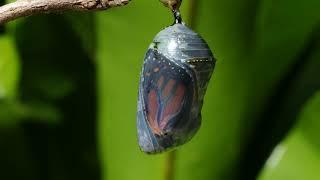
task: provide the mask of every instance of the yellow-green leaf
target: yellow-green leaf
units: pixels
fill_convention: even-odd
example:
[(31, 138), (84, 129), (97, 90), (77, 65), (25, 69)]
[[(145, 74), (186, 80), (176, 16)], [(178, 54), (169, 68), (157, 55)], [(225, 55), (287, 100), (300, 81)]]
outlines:
[(0, 34), (0, 99), (5, 98), (12, 98), (16, 96), (17, 94), (17, 90), (19, 75), (19, 63), (18, 56), (13, 40), (11, 36), (7, 35), (1, 36)]

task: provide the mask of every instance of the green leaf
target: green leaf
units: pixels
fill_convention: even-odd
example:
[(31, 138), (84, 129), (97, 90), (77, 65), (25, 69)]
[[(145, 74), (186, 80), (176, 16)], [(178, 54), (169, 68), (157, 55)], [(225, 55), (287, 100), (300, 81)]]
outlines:
[(19, 61), (18, 56), (15, 45), (11, 36), (7, 35), (1, 36), (0, 34), (0, 100), (4, 98), (14, 98), (17, 94), (18, 83), (19, 77)]
[(16, 103), (17, 99), (18, 91), (18, 83), (20, 72), (20, 64), (17, 51), (12, 36), (8, 35), (0, 35), (0, 126), (3, 125), (13, 124), (17, 123), (19, 117), (16, 113), (16, 108), (11, 106)]
[(319, 142), (320, 116), (320, 93), (318, 92), (314, 97), (309, 100), (302, 112), (299, 121), (298, 125), (294, 128), (286, 139), (276, 147), (267, 162), (264, 169), (259, 178), (259, 180), (279, 180), (286, 179), (297, 180), (306, 179), (311, 180), (315, 180), (319, 179), (320, 161), (320, 146)]
[[(302, 62), (304, 62), (302, 70), (298, 73), (299, 75), (295, 80), (293, 85), (289, 86), (289, 91), (281, 112), (279, 118), (296, 119), (302, 108), (302, 112), (294, 128), (290, 133), (285, 140), (281, 142), (273, 152), (266, 164), (264, 170), (260, 175), (260, 179), (266, 180), (268, 179), (272, 180), (283, 179), (311, 179), (309, 180), (318, 179), (318, 172), (320, 165), (320, 144), (318, 138), (318, 131), (320, 127), (319, 121), (320, 119), (319, 109), (320, 105), (320, 98), (319, 93), (315, 94), (316, 91), (320, 89), (320, 80), (317, 78), (313, 78), (319, 76), (320, 60), (320, 38), (319, 29), (315, 29), (315, 36), (312, 36), (312, 42), (309, 51), (310, 51), (308, 57)], [(281, 152), (279, 156), (279, 148)]]

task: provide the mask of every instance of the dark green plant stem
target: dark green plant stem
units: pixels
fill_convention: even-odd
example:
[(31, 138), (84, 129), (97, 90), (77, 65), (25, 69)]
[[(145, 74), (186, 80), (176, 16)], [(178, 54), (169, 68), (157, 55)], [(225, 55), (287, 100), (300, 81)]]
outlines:
[(318, 26), (310, 38), (309, 42), (307, 42), (306, 47), (300, 54), (291, 69), (282, 80), (280, 80), (274, 92), (270, 97), (270, 100), (267, 105), (267, 109), (258, 117), (261, 121), (256, 127), (254, 132), (252, 133), (253, 137), (249, 141), (243, 154), (242, 158), (236, 166), (239, 171), (236, 175), (239, 179), (248, 180), (252, 180), (256, 179), (259, 173), (273, 149), (286, 135), (296, 122), (301, 109), (305, 103), (320, 87), (320, 80), (316, 78), (320, 67), (319, 61), (311, 60), (313, 55), (320, 47), (320, 26)]
[(174, 180), (175, 163), (176, 157), (176, 151), (171, 151), (173, 152), (169, 152), (167, 156), (165, 167), (165, 180)]
[(198, 4), (199, 4), (198, 0), (190, 0), (189, 5), (189, 13), (188, 11), (189, 20), (188, 25), (193, 28), (197, 27), (196, 26), (196, 19), (198, 11)]

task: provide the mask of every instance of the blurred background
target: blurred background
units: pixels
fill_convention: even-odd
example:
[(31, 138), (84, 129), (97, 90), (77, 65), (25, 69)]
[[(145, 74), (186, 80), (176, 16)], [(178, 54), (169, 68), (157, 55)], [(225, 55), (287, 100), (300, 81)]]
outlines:
[[(238, 179), (279, 180), (320, 180), (320, 174), (320, 0), (223, 0), (185, 0), (181, 8), (184, 20), (208, 42), (218, 61), (206, 95), (202, 115), (202, 126), (197, 134), (191, 141), (174, 152), (165, 153), (160, 155), (146, 155), (139, 150), (137, 143), (135, 121), (139, 75), (145, 52), (154, 36), (162, 29), (173, 22), (171, 13), (156, 0), (135, 0), (123, 7), (95, 13), (71, 13), (55, 15), (42, 15), (22, 19), (0, 27), (0, 179), (61, 180), (81, 179), (104, 180), (234, 180)], [(0, 0), (0, 4), (5, 4), (4, 0)]]

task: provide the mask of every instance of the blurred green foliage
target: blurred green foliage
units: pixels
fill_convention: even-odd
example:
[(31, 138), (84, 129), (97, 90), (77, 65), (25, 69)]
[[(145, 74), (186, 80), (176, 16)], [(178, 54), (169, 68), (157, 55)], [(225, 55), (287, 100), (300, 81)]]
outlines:
[[(83, 48), (81, 40), (74, 31), (66, 17), (55, 15), (28, 18), (17, 23), (14, 29), (10, 27), (6, 33), (11, 37), (11, 47), (13, 49), (4, 53), (17, 52), (14, 57), (19, 57), (21, 70), (17, 96), (13, 102), (1, 101), (1, 110), (10, 109), (1, 115), (2, 120), (11, 121), (16, 118), (19, 123), (13, 125), (1, 126), (1, 159), (3, 171), (0, 176), (1, 179), (99, 179), (100, 173), (95, 134), (96, 121), (95, 70), (94, 61)], [(1, 47), (0, 61), (6, 60), (2, 54), (6, 47)], [(1, 77), (6, 78), (2, 73)]]
[(141, 0), (130, 2), (127, 6), (96, 13), (69, 13), (62, 15), (44, 15), (22, 19), (0, 29), (0, 141), (1, 179), (61, 180), (65, 179), (142, 180), (210, 180), (257, 179), (266, 180), (289, 179), (319, 179), (320, 162), (319, 125), (320, 116), (319, 111), (320, 67), (320, 0), (282, 0), (278, 1), (268, 0), (229, 0), (221, 1), (211, 0), (185, 1), (181, 7), (184, 20), (206, 39), (218, 60), (214, 74), (208, 88), (203, 109), (203, 122), (199, 133), (188, 143), (174, 152), (151, 156), (143, 154), (138, 148), (135, 127), (138, 81), (144, 54), (156, 33), (173, 22), (170, 12), (157, 1)]
[(264, 170), (259, 179), (264, 180), (272, 179), (273, 180), (287, 179), (298, 180), (302, 179), (315, 180), (319, 179), (319, 175), (318, 173), (320, 165), (320, 153), (319, 155), (320, 147), (318, 137), (320, 125), (319, 116), (320, 118), (320, 95), (318, 91), (306, 104), (299, 117), (299, 120), (297, 124), (292, 130), (284, 141), (276, 147), (272, 154), (266, 163)]
[(1, 75), (0, 80), (0, 97), (1, 99), (6, 98), (12, 98), (16, 96), (17, 92), (17, 86), (19, 75), (19, 65), (18, 56), (14, 46), (14, 43), (11, 36), (7, 35), (0, 37), (0, 45), (3, 52), (1, 55), (0, 70)]

